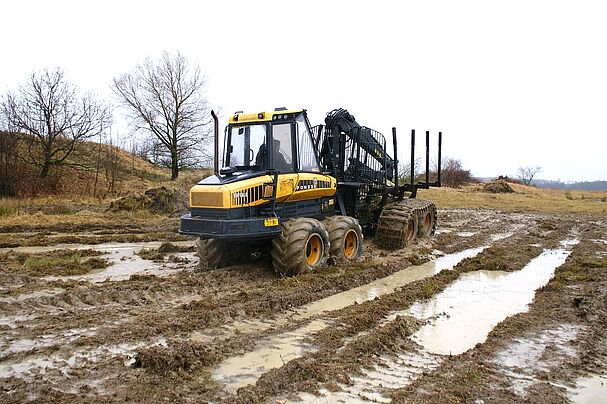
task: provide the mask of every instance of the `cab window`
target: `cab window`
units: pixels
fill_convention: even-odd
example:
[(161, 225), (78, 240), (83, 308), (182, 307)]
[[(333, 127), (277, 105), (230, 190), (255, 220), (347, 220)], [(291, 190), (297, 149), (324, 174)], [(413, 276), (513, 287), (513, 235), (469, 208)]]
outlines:
[(312, 136), (310, 132), (302, 112), (296, 119), (298, 150), (299, 171), (308, 172), (320, 172), (314, 147), (312, 140)]
[(266, 154), (265, 150), (266, 132), (266, 125), (235, 126), (230, 128), (230, 132), (227, 156), (227, 165), (247, 169), (262, 168), (266, 168)]
[(293, 165), (291, 135), (291, 123), (286, 123), (284, 124), (276, 124), (272, 126), (273, 163), (275, 169), (282, 173), (293, 172)]

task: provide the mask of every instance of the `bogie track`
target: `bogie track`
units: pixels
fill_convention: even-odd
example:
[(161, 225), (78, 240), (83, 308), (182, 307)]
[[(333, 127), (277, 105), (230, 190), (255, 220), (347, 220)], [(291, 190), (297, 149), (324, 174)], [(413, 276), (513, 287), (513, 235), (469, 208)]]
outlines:
[(381, 247), (387, 249), (399, 249), (404, 247), (412, 242), (417, 238), (423, 238), (431, 236), (435, 233), (437, 222), (437, 211), (436, 207), (432, 202), (419, 199), (407, 199), (390, 204), (384, 207), (380, 215), (375, 237), (375, 242)]

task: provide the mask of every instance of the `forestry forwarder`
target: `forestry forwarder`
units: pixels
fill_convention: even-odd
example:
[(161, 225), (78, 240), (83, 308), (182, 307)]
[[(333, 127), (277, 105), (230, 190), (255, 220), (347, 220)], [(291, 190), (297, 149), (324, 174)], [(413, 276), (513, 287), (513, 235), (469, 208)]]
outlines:
[[(310, 126), (305, 110), (289, 110), (279, 107), (275, 111), (246, 114), (238, 112), (231, 116), (224, 137), (223, 168), (219, 169), (219, 133), (217, 116), (212, 112), (215, 125), (214, 175), (202, 180), (190, 190), (190, 212), (181, 217), (180, 233), (198, 236), (197, 250), (203, 267), (212, 268), (224, 266), (244, 258), (242, 254), (270, 244), (274, 269), (281, 275), (292, 275), (324, 268), (329, 257), (337, 261), (350, 261), (362, 255), (363, 229), (375, 234), (375, 242), (383, 248), (400, 249), (416, 238), (428, 237), (434, 234), (437, 221), (435, 204), (415, 198), (418, 188), (440, 187), (440, 170), (442, 132), (438, 138), (438, 168), (436, 182), (429, 182), (429, 132), (426, 132), (426, 165), (425, 182), (414, 182), (414, 163), (415, 130), (411, 136), (411, 177), (409, 183), (399, 185), (398, 162), (387, 154), (385, 137), (380, 133), (360, 125), (345, 109), (337, 109), (328, 113), (324, 125)], [(394, 152), (397, 156), (396, 129), (392, 128)]]

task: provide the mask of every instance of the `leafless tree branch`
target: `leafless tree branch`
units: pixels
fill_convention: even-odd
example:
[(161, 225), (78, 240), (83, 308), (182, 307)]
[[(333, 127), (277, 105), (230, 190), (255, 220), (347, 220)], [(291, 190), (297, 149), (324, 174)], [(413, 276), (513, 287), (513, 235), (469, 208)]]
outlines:
[(72, 152), (77, 142), (93, 137), (104, 131), (111, 124), (111, 112), (109, 106), (97, 101), (90, 93), (79, 96), (75, 88), (66, 79), (62, 69), (46, 70), (39, 73), (32, 73), (28, 81), (15, 92), (8, 92), (3, 99), (0, 106), (7, 122), (9, 130), (19, 134), (22, 142), (26, 145), (26, 153), (19, 157), (28, 163), (39, 167), (39, 178), (46, 178), (51, 167), (65, 164), (66, 160)]
[[(197, 154), (194, 145), (205, 145), (211, 137), (210, 122), (210, 110), (204, 93), (205, 81), (197, 65), (191, 66), (185, 57), (178, 53), (173, 55), (163, 51), (160, 59), (154, 60), (147, 58), (131, 72), (114, 78), (112, 88), (128, 111), (135, 127), (144, 131), (153, 136), (154, 154), (160, 158), (154, 162), (170, 161), (173, 179), (177, 179), (180, 168), (194, 164), (201, 156)], [(162, 146), (162, 151), (157, 149), (158, 145)]]
[(524, 185), (531, 185), (532, 182), (535, 175), (542, 171), (542, 166), (520, 166), (517, 171), (517, 177), (522, 181)]

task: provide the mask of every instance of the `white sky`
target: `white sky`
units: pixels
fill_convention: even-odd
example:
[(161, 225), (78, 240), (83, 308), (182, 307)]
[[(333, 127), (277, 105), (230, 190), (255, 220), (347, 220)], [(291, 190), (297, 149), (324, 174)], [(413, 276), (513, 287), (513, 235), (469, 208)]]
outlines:
[(444, 131), (444, 155), (458, 159), (477, 176), (515, 175), (518, 166), (537, 165), (544, 167), (539, 177), (547, 179), (580, 180), (607, 179), (607, 2), (601, 1), (298, 1), (124, 1), (1, 1), (0, 93), (17, 87), (33, 70), (58, 66), (65, 68), (68, 79), (82, 90), (94, 90), (100, 97), (111, 98), (109, 83), (114, 76), (128, 71), (147, 56), (157, 57), (162, 50), (179, 51), (202, 68), (208, 79), (208, 94), (212, 105), (223, 111), (224, 122), (234, 110), (260, 111), (282, 106), (307, 109), (313, 125), (323, 122), (325, 113), (338, 106), (348, 109), (360, 123), (380, 131), (391, 140), (391, 126), (396, 126), (400, 135), (399, 146), (403, 156), (408, 148), (409, 129)]

